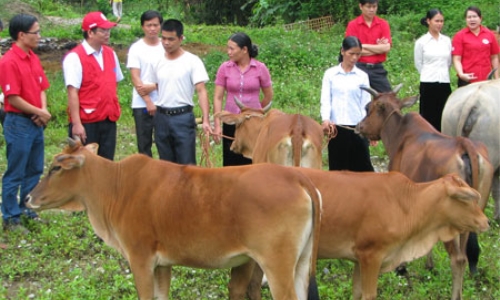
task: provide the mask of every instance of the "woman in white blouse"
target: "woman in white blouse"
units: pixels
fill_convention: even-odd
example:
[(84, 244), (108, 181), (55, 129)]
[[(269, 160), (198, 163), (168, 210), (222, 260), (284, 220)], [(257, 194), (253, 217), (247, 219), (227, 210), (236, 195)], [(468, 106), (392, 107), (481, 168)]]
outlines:
[(354, 36), (348, 36), (343, 40), (339, 60), (340, 64), (326, 70), (322, 83), (320, 112), (322, 120), (322, 126), (325, 133), (330, 133), (332, 128), (336, 126), (337, 136), (329, 141), (328, 147), (329, 163), (329, 170), (374, 171), (370, 160), (369, 141), (354, 132), (354, 126), (366, 116), (365, 106), (372, 100), (370, 94), (359, 87), (363, 86), (370, 87), (368, 75), (355, 65), (361, 55), (362, 45), (359, 39)]
[(414, 57), (415, 65), (420, 75), (420, 114), (439, 131), (441, 131), (441, 116), (447, 99), (451, 92), (449, 70), (452, 62), (451, 51), (452, 50), (451, 39), (447, 36), (440, 34), (444, 23), (444, 17), (442, 13), (439, 9), (432, 9), (427, 12), (426, 17), (422, 18), (421, 24), (428, 27), (429, 31), (417, 40), (414, 49)]

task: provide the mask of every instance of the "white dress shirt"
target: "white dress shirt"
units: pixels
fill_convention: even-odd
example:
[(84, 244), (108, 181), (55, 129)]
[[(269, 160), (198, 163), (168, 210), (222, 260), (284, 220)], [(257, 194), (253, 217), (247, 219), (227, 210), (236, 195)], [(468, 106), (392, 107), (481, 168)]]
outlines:
[(438, 39), (433, 38), (431, 34), (428, 32), (417, 40), (414, 49), (414, 59), (415, 65), (420, 75), (420, 82), (432, 83), (436, 82), (443, 83), (450, 83), (450, 77), (449, 72), (452, 61), (451, 50), (452, 50), (451, 39), (445, 35), (439, 34)]

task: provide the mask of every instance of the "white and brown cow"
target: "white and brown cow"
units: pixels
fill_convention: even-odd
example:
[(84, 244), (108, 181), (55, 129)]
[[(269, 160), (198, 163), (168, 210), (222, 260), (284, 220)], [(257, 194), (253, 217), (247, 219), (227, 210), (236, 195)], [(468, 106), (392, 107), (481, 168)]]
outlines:
[[(81, 143), (70, 140), (70, 145), (55, 157), (48, 173), (28, 196), (28, 206), (37, 210), (56, 208), (72, 210), (86, 210), (91, 224), (98, 236), (121, 253), (129, 263), (140, 299), (168, 299), (172, 265), (179, 265), (200, 268), (232, 268), (233, 284), (247, 286), (255, 261), (262, 267), (268, 278), (272, 296), (278, 300), (306, 299), (309, 281), (313, 279), (319, 235), (319, 228), (321, 204), (320, 195), (307, 177), (290, 168), (269, 164), (211, 169), (179, 165), (137, 154), (118, 162), (109, 161), (96, 155), (97, 145), (91, 144), (84, 147)], [(241, 292), (230, 287), (231, 299), (243, 299), (245, 290)]]
[[(451, 241), (459, 234), (466, 231), (481, 232), (489, 228), (488, 220), (477, 203), (480, 197), (479, 193), (467, 185), (459, 176), (452, 174), (430, 182), (422, 183), (415, 183), (399, 172), (380, 173), (366, 172), (361, 173), (342, 171), (332, 172), (303, 168), (294, 168), (308, 177), (322, 194), (323, 208), (318, 255), (319, 259), (348, 259), (355, 263), (353, 278), (353, 299), (376, 299), (378, 275), (382, 272), (391, 271), (401, 263), (413, 260), (424, 255), (439, 241)], [(249, 299), (260, 300), (260, 282), (262, 274), (257, 267), (249, 291)]]
[[(367, 106), (367, 115), (357, 126), (357, 131), (371, 140), (382, 140), (390, 158), (389, 170), (401, 172), (416, 182), (422, 182), (434, 180), (450, 173), (455, 173), (480, 193), (479, 205), (483, 210), (489, 195), (493, 173), (493, 168), (488, 159), (487, 150), (483, 143), (472, 141), (463, 137), (451, 137), (440, 133), (419, 114), (414, 111), (403, 115), (400, 109), (412, 106), (417, 100), (418, 96), (409, 97), (402, 100), (398, 99), (396, 95), (402, 85), (398, 85), (392, 92), (384, 93), (379, 93), (370, 88), (362, 87), (366, 91), (371, 93), (373, 97), (372, 101)], [(444, 244), (450, 256), (453, 277), (452, 300), (462, 299), (462, 284), (467, 262), (466, 249), (475, 248), (476, 256), (469, 256), (469, 265), (471, 272), (475, 272), (479, 253), (477, 239), (467, 242), (469, 234), (465, 233), (454, 241)]]
[(287, 114), (278, 110), (272, 109), (267, 113), (263, 110), (250, 108), (246, 107), (236, 99), (235, 100), (241, 109), (241, 114), (234, 114), (224, 111), (217, 115), (221, 120), (224, 123), (236, 126), (234, 140), (231, 146), (231, 150), (236, 153), (239, 153), (248, 158), (252, 159), (253, 163), (269, 162), (287, 166), (299, 166), (320, 169), (322, 168), (322, 144), (323, 132), (321, 127), (318, 122), (309, 117), (299, 114)]

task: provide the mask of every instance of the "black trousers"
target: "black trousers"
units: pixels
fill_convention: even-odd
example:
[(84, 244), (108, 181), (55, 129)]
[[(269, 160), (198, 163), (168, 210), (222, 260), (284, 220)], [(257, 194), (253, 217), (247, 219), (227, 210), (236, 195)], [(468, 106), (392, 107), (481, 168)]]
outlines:
[[(86, 136), (87, 136), (85, 144), (96, 143), (99, 145), (98, 150), (98, 155), (113, 161), (116, 145), (117, 131), (116, 122), (111, 121), (108, 119), (102, 121), (91, 123), (84, 123), (83, 126), (85, 128)], [(69, 124), (69, 136), (72, 137), (72, 124)]]
[(442, 113), (448, 97), (451, 93), (451, 87), (449, 83), (440, 83), (436, 82), (432, 83), (422, 82), (420, 84), (420, 104), (419, 111), (422, 116), (432, 125), (439, 131), (441, 131), (441, 125)]
[(377, 64), (372, 67), (370, 67), (365, 64), (360, 63), (355, 65), (368, 74), (370, 83), (370, 87), (374, 89), (378, 92), (388, 92), (392, 91), (392, 89), (387, 76), (388, 73), (383, 66), (383, 64)]
[(149, 115), (145, 108), (133, 108), (133, 115), (135, 123), (136, 134), (137, 140), (138, 152), (152, 157), (153, 132), (154, 128), (153, 116)]
[(365, 138), (357, 134), (352, 130), (337, 126), (337, 136), (329, 141), (328, 147), (329, 161), (329, 170), (369, 171), (375, 171), (371, 163), (369, 149), (369, 141)]
[(169, 161), (180, 164), (191, 165), (196, 165), (196, 136), (197, 126), (193, 112), (189, 112), (175, 115), (168, 115), (157, 111), (154, 117), (154, 127), (155, 129), (154, 136), (160, 159)]
[[(252, 160), (247, 158), (240, 154), (235, 153), (232, 151), (230, 149), (233, 140), (225, 138), (224, 137), (222, 141), (223, 151), (223, 166), (232, 166), (245, 165), (252, 164)], [(234, 137), (235, 129), (235, 125), (223, 124), (223, 136)]]

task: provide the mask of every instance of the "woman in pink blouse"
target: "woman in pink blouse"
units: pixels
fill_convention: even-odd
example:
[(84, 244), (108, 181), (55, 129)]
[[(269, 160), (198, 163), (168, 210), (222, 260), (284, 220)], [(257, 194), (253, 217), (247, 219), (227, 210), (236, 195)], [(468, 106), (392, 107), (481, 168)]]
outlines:
[[(224, 95), (226, 100), (224, 110), (237, 114), (241, 112), (234, 100), (234, 96), (246, 106), (254, 108), (260, 108), (264, 107), (270, 103), (273, 96), (273, 92), (270, 74), (268, 68), (262, 63), (255, 59), (258, 54), (258, 50), (257, 46), (252, 44), (250, 37), (244, 33), (239, 32), (232, 35), (229, 39), (227, 45), (227, 51), (229, 60), (221, 64), (217, 72), (215, 83), (214, 106), (214, 114), (221, 112)], [(251, 160), (244, 157), (231, 151), (230, 148), (232, 141), (231, 139), (223, 138), (223, 166), (251, 164)], [(222, 131), (223, 136), (234, 137), (235, 125), (224, 124), (221, 130), (220, 118), (214, 119), (215, 131), (214, 140), (219, 144), (221, 131)]]

